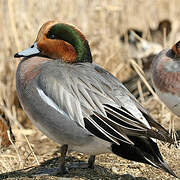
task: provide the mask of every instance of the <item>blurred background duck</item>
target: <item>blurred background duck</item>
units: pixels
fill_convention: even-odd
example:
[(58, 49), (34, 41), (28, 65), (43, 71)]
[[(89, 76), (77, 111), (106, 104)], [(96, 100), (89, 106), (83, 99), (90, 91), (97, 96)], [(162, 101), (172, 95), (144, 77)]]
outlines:
[[(161, 51), (154, 59), (152, 65), (152, 76), (153, 86), (157, 94), (164, 103), (173, 113), (179, 117), (180, 117), (180, 41), (179, 41), (171, 48), (169, 48)], [(179, 119), (175, 121), (175, 123), (174, 128), (177, 130), (178, 136), (180, 136), (180, 119)]]
[[(121, 36), (121, 42), (126, 43), (128, 42), (129, 50), (129, 58), (133, 58), (140, 66), (144, 72), (144, 75), (148, 83), (152, 86), (151, 79), (151, 73), (150, 69), (152, 62), (153, 59), (163, 48), (165, 41), (168, 41), (172, 27), (170, 20), (166, 19), (165, 19), (161, 21), (160, 21), (157, 28), (153, 29), (149, 27), (149, 31), (146, 33), (136, 29), (128, 29), (125, 35)], [(148, 89), (144, 84), (139, 76), (135, 71), (132, 76), (127, 79), (123, 81), (123, 83), (137, 99), (140, 95), (137, 85), (138, 80), (142, 85), (142, 92), (148, 96), (151, 95), (151, 94)]]

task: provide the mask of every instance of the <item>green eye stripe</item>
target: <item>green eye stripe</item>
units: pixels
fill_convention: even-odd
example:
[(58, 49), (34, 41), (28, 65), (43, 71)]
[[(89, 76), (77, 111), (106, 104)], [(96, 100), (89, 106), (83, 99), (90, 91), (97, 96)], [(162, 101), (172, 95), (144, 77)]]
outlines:
[(47, 35), (47, 37), (54, 36), (52, 39), (60, 39), (65, 41), (71, 44), (75, 49), (77, 53), (77, 62), (92, 62), (92, 58), (90, 50), (88, 43), (85, 39), (83, 39), (80, 33), (72, 26), (65, 24), (57, 24), (53, 26), (52, 26)]

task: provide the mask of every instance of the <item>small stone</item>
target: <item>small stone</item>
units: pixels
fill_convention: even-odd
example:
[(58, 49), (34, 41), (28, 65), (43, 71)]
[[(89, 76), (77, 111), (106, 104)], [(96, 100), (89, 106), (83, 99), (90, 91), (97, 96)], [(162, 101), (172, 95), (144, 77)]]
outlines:
[(135, 177), (129, 174), (123, 174), (125, 175), (121, 175), (121, 177), (117, 179), (120, 180), (149, 180), (147, 178), (143, 177)]
[(112, 172), (117, 174), (119, 172), (119, 168), (114, 167), (110, 168), (112, 169)]
[(121, 175), (120, 179), (119, 177), (118, 180), (136, 180), (136, 178), (129, 174), (123, 174), (125, 175)]
[(149, 180), (147, 178), (143, 177), (137, 177), (134, 179), (139, 180)]

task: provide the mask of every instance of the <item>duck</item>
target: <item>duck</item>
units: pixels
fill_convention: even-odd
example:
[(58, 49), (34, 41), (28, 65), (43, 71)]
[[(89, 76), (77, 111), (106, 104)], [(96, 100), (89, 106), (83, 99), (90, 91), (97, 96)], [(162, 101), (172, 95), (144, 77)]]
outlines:
[(34, 125), (48, 137), (57, 143), (61, 145), (61, 154), (58, 171), (58, 174), (63, 174), (68, 172), (68, 168), (65, 163), (65, 158), (68, 151), (74, 151), (84, 153), (90, 155), (86, 168), (94, 168), (95, 156), (104, 153), (113, 153), (124, 158), (134, 161), (145, 163), (161, 169), (175, 177), (177, 177), (164, 160), (159, 150), (156, 140), (158, 139), (165, 142), (174, 143), (168, 132), (158, 123), (149, 114), (140, 104), (130, 92), (124, 87), (120, 81), (109, 72), (94, 62), (92, 56), (89, 44), (85, 37), (79, 29), (73, 25), (54, 21), (48, 21), (42, 25), (35, 41), (30, 47), (14, 55), (15, 58), (22, 58), (18, 65), (16, 73), (16, 87), (19, 100), (24, 110)]
[[(170, 20), (168, 19), (164, 19), (159, 22), (157, 28), (153, 29), (149, 26), (149, 37), (147, 36), (146, 38), (145, 33), (146, 32), (141, 31), (138, 29), (132, 28), (128, 29), (126, 33), (128, 42), (129, 44), (129, 51), (130, 57), (134, 59), (138, 64), (139, 60), (141, 60), (142, 64), (142, 70), (144, 71), (145, 77), (148, 83), (152, 86), (151, 75), (151, 66), (152, 62), (155, 57), (159, 52), (163, 50), (164, 40), (169, 40), (170, 34), (172, 30), (172, 24)], [(144, 84), (139, 76), (136, 72), (122, 82), (135, 97), (138, 98), (140, 97), (139, 91), (137, 85), (137, 81), (141, 82), (142, 86), (142, 90), (145, 95), (146, 93), (148, 98), (153, 95), (152, 94)], [(125, 43), (125, 35), (124, 35), (120, 38), (122, 43)]]
[[(176, 43), (170, 48), (165, 49), (160, 52), (154, 59), (152, 65), (151, 75), (152, 81), (153, 86), (157, 94), (161, 100), (176, 116), (180, 117), (180, 97), (179, 93), (180, 75), (180, 41)], [(180, 130), (180, 126), (174, 128), (177, 129), (179, 135)]]
[[(149, 34), (146, 31), (146, 33), (139, 29), (135, 28), (131, 28), (127, 29), (127, 30), (124, 34), (120, 36), (120, 40), (122, 43), (126, 43), (124, 42), (128, 41), (129, 45), (134, 46), (137, 48), (138, 48), (138, 43), (140, 42), (141, 38), (145, 38), (148, 42), (149, 44), (153, 42), (154, 43), (158, 43), (156, 44), (163, 45), (164, 43), (164, 38), (169, 39), (170, 34), (172, 30), (172, 24), (170, 20), (168, 19), (164, 19), (160, 21), (157, 27), (157, 28), (154, 29), (150, 27), (148, 28)], [(148, 45), (142, 43), (142, 49), (143, 47), (145, 49), (149, 47), (145, 47)], [(149, 35), (146, 35), (147, 34)], [(149, 36), (151, 37), (148, 37)]]
[(170, 34), (172, 31), (172, 24), (170, 20), (171, 19), (164, 19), (160, 21), (157, 28), (155, 29), (150, 28), (150, 37), (151, 41), (158, 43), (162, 45), (164, 45), (164, 38), (168, 40), (169, 40), (170, 36)]

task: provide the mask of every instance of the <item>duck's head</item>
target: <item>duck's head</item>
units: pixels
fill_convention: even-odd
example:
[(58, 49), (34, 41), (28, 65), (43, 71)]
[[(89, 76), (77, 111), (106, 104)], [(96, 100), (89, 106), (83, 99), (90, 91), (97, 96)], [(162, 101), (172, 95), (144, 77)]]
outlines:
[(180, 55), (180, 41), (178, 41), (174, 46), (173, 44), (172, 50), (174, 54), (175, 58), (177, 58), (179, 61)]
[(19, 52), (14, 55), (15, 59), (17, 57), (25, 57), (40, 56), (44, 56), (53, 59), (61, 59), (62, 61), (71, 63), (78, 62), (92, 62), (92, 58), (90, 48), (88, 42), (83, 34), (77, 28), (72, 25), (60, 23), (56, 21), (49, 21), (42, 25), (40, 29), (36, 39), (33, 45), (29, 48), (23, 51)]

